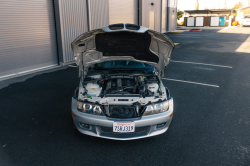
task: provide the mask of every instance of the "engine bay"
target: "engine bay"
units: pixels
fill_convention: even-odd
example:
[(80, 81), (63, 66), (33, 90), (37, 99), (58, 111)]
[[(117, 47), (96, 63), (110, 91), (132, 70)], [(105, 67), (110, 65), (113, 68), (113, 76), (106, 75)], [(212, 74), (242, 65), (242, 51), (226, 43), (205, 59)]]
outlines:
[(155, 103), (161, 102), (167, 99), (166, 92), (165, 88), (163, 84), (156, 75), (152, 74), (147, 74), (127, 75), (129, 74), (121, 75), (114, 75), (101, 74), (97, 75), (87, 75), (81, 82), (79, 87), (78, 98), (81, 102), (86, 102), (92, 104), (98, 104), (102, 109), (104, 114), (109, 117), (116, 118), (134, 118), (142, 116), (143, 113), (147, 105)]
[(96, 77), (88, 77), (84, 80), (83, 85), (86, 90), (85, 93), (88, 97), (103, 97), (107, 95), (111, 95), (128, 94), (136, 94), (142, 97), (148, 97), (157, 95), (161, 95), (161, 89), (159, 88), (159, 84), (160, 82), (156, 76), (146, 76), (140, 75), (142, 76), (108, 76), (104, 78), (103, 79), (100, 75), (99, 79), (96, 79)]

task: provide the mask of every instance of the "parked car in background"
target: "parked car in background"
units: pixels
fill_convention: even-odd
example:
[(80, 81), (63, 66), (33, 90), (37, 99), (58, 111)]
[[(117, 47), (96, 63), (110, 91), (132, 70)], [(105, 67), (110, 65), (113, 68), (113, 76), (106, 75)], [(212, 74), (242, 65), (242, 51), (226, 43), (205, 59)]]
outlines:
[(161, 134), (168, 130), (173, 118), (173, 100), (168, 89), (162, 83), (166, 67), (170, 61), (172, 51), (174, 47), (174, 43), (165, 35), (141, 26), (130, 24), (116, 24), (93, 30), (78, 36), (71, 45), (74, 53), (75, 61), (79, 68), (80, 83), (72, 99), (72, 110), (73, 126), (81, 133), (93, 136), (111, 139), (126, 140), (148, 137)]
[(242, 25), (245, 26), (250, 26), (250, 14), (246, 15), (245, 14), (242, 20)]

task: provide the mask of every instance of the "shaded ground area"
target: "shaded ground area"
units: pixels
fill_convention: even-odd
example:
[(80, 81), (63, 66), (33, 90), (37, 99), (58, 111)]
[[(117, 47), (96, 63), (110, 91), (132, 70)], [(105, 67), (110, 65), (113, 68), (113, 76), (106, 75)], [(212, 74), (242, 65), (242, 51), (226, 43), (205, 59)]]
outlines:
[(0, 90), (0, 165), (102, 165), (250, 165), (250, 134), (249, 130), (250, 124), (250, 94), (250, 74), (250, 53), (234, 52), (249, 36), (245, 34), (226, 33), (217, 33), (217, 30), (205, 30), (201, 32), (186, 32), (178, 34), (167, 34), (176, 43), (180, 43), (173, 52), (172, 59), (176, 61), (181, 61), (214, 64), (231, 66), (234, 68), (227, 68), (171, 62), (167, 69), (166, 78), (176, 79), (196, 82), (219, 85), (219, 88), (164, 80), (164, 84), (169, 88), (174, 99), (175, 109), (173, 123), (170, 129), (164, 134), (149, 138), (130, 141), (118, 141), (96, 138), (80, 134), (72, 129), (70, 109), (72, 95), (79, 82), (77, 68), (71, 68), (38, 75), (28, 79), (23, 82), (14, 83)]

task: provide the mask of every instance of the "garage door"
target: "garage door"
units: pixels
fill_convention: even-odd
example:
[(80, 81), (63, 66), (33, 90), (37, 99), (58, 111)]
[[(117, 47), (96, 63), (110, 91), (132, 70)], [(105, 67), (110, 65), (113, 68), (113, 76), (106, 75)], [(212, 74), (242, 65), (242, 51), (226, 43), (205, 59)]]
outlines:
[(220, 17), (211, 17), (210, 22), (210, 26), (219, 26), (219, 23)]
[(109, 0), (109, 22), (110, 24), (123, 23), (127, 23), (138, 24), (138, 1), (136, 0)]
[(35, 69), (46, 67), (59, 64), (58, 63), (55, 26), (53, 6), (53, 0), (21, 0), (0, 0), (1, 5), (0, 6), (0, 78), (4, 78), (4, 77)]
[(195, 25), (195, 18), (193, 17), (188, 17), (187, 20), (187, 27), (194, 27)]
[(196, 27), (203, 27), (204, 25), (204, 17), (196, 17), (195, 24)]

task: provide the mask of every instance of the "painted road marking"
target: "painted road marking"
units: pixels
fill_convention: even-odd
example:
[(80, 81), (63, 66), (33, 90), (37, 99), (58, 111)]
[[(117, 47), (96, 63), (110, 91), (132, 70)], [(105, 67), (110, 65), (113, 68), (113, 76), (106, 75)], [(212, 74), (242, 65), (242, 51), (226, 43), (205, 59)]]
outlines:
[(174, 43), (174, 45), (178, 45), (180, 43)]
[(202, 34), (196, 35), (192, 33), (193, 34), (170, 34), (166, 35), (169, 36), (178, 37), (176, 36), (181, 37), (181, 36), (184, 37), (206, 37), (209, 35), (204, 35)]
[(219, 86), (217, 85), (207, 84), (195, 82), (180, 80), (165, 78), (161, 78), (163, 79), (171, 81), (183, 82), (186, 83), (195, 84), (207, 86), (215, 87), (219, 88)]
[(168, 35), (175, 36), (209, 36), (207, 34), (199, 33), (201, 34), (187, 33), (183, 33), (181, 34), (170, 34)]
[(169, 62), (183, 63), (193, 64), (204, 65), (212, 66), (221, 67), (230, 68), (234, 68), (232, 66), (228, 66), (218, 65), (211, 64), (201, 63), (192, 62), (178, 61), (172, 60)]
[(170, 33), (181, 33), (185, 31), (183, 31), (170, 31)]

